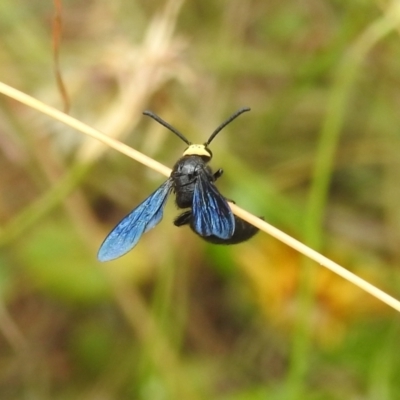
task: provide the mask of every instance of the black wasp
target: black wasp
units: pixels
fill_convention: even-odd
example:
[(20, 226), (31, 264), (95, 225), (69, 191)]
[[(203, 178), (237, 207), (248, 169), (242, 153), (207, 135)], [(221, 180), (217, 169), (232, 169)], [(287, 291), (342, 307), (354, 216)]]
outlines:
[(176, 197), (176, 206), (181, 209), (187, 209), (173, 221), (176, 226), (189, 225), (192, 230), (206, 241), (216, 244), (234, 244), (242, 242), (257, 234), (258, 229), (233, 214), (226, 200), (220, 193), (214, 183), (223, 173), (222, 168), (213, 173), (208, 164), (212, 157), (212, 153), (208, 146), (218, 133), (228, 124), (241, 114), (251, 109), (243, 108), (236, 112), (216, 129), (204, 144), (192, 144), (177, 130), (152, 112), (146, 110), (143, 114), (152, 118), (173, 132), (188, 145), (182, 156), (176, 163), (173, 168), (169, 179), (129, 214), (119, 222), (106, 238), (99, 249), (98, 256), (99, 261), (108, 261), (120, 257), (129, 251), (136, 245), (143, 234), (153, 228), (161, 221), (168, 196), (173, 191)]

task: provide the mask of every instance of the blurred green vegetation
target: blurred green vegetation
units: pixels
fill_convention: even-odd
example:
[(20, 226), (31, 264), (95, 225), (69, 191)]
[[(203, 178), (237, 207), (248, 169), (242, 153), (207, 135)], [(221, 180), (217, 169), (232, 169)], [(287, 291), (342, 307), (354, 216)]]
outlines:
[[(0, 399), (168, 399), (275, 400), (400, 399), (399, 324), (396, 313), (367, 294), (262, 233), (247, 243), (230, 247), (209, 246), (185, 228), (177, 229), (171, 222), (177, 214), (171, 198), (160, 226), (145, 235), (133, 252), (111, 263), (99, 264), (95, 252), (110, 229), (164, 180), (157, 174), (61, 124), (2, 96), (0, 110)], [(397, 203), (400, 196), (400, 20), (399, 11), (388, 1), (212, 1), (63, 1), (60, 69), (72, 106), (70, 114), (171, 167), (180, 156), (185, 145), (159, 125), (140, 114), (150, 108), (194, 141), (203, 142), (214, 128), (240, 106), (250, 106), (253, 111), (240, 117), (212, 142), (213, 167), (226, 171), (218, 184), (226, 197), (304, 242), (396, 297), (400, 298), (400, 210)], [(0, 80), (62, 110), (63, 100), (55, 80), (52, 42), (54, 10), (52, 2), (2, 0), (0, 7)]]

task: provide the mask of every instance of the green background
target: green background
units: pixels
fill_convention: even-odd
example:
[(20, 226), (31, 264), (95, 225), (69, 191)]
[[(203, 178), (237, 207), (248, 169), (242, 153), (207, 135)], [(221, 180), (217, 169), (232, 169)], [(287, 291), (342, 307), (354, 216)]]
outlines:
[[(102, 264), (95, 259), (98, 247), (113, 226), (163, 182), (163, 177), (119, 153), (5, 96), (0, 97), (0, 395), (1, 399), (186, 399), (256, 400), (263, 399), (400, 399), (399, 326), (397, 312), (262, 232), (249, 242), (235, 246), (215, 246), (205, 243), (186, 228), (177, 228), (171, 223), (178, 213), (171, 197), (160, 225), (142, 237), (135, 250), (115, 261)], [(58, 46), (59, 68), (55, 61), (55, 11), (53, 2), (2, 0), (0, 7), (0, 80), (62, 110), (66, 102), (56, 82), (56, 70), (62, 76), (71, 106), (69, 114), (171, 167), (186, 148), (176, 136), (140, 113), (149, 108), (185, 134), (190, 141), (202, 143), (221, 122), (241, 106), (253, 109), (230, 124), (212, 143), (212, 167), (225, 169), (217, 185), (225, 196), (396, 297), (400, 297), (400, 184), (400, 11), (396, 1), (283, 0), (223, 1), (63, 1), (62, 6), (62, 36)]]

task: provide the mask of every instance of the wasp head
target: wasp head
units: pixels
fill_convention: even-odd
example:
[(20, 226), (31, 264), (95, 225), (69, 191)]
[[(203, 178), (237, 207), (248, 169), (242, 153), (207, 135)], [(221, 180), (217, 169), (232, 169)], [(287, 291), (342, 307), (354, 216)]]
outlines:
[(201, 157), (207, 161), (211, 160), (212, 156), (212, 153), (210, 149), (204, 144), (192, 144), (184, 151), (183, 156), (197, 156)]

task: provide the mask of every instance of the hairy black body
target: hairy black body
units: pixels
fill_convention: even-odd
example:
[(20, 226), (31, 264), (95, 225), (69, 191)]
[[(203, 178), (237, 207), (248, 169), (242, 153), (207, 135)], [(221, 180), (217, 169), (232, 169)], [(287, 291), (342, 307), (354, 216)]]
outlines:
[[(206, 177), (208, 184), (213, 185), (216, 180), (223, 174), (223, 170), (219, 169), (216, 173), (213, 173), (211, 168), (207, 164), (208, 161), (206, 157), (192, 155), (182, 157), (174, 166), (171, 175), (173, 182), (173, 187), (176, 197), (176, 204), (178, 208), (191, 208), (193, 201), (193, 194), (197, 180), (201, 171), (203, 178)], [(194, 223), (192, 210), (188, 210), (179, 215), (174, 221), (175, 226), (180, 227), (185, 225), (189, 225), (194, 233), (210, 243), (217, 244), (238, 244), (251, 238), (258, 232), (257, 228), (235, 215), (234, 220), (235, 227), (232, 236), (226, 240), (214, 235), (204, 236), (198, 233)]]
[(210, 182), (216, 181), (211, 169), (202, 157), (194, 155), (189, 156), (185, 156), (179, 159), (173, 168), (170, 176), (173, 181), (173, 186), (176, 197), (175, 201), (178, 208), (188, 208), (192, 206), (193, 196), (195, 185), (201, 170)]

